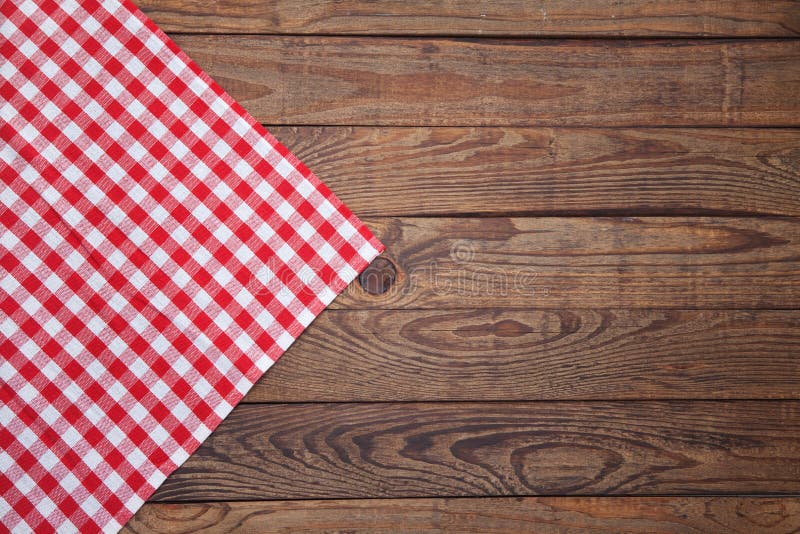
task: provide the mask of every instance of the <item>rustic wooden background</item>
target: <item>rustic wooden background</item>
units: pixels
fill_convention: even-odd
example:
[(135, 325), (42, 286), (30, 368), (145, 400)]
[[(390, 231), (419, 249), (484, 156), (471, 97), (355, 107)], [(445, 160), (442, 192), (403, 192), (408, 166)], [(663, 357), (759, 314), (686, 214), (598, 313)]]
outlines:
[(800, 522), (800, 2), (793, 0), (428, 0), (139, 0), (140, 6), (241, 103), (310, 166), (382, 239), (398, 275), (387, 293), (374, 296), (355, 283), (316, 321), (187, 463), (174, 473), (127, 527), (128, 532), (269, 531), (457, 531), (798, 532)]

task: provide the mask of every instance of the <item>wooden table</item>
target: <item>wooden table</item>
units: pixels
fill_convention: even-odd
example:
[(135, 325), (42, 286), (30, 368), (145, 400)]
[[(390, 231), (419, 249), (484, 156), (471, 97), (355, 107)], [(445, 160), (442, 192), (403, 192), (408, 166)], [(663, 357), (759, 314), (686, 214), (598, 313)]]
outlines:
[(175, 472), (129, 524), (128, 532), (245, 530), (556, 532), (560, 531), (795, 532), (800, 528), (800, 159), (800, 5), (795, 1), (505, 0), (501, 1), (303, 0), (144, 0), (139, 3), (198, 63), (312, 168), (380, 237), (389, 249), (366, 286), (354, 284), (318, 319), (186, 464)]

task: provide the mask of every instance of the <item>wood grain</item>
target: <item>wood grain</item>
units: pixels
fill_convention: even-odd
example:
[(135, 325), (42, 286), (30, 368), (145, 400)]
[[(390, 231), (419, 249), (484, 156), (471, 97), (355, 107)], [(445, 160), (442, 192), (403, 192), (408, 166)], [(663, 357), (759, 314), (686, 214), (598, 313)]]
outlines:
[(140, 0), (140, 5), (196, 61), (317, 173), (384, 241), (398, 278), (385, 294), (368, 294), (356, 282), (321, 315), (192, 457), (174, 473), (126, 527), (126, 532), (310, 531), (411, 532), (797, 532), (800, 528), (800, 249), (800, 205), (800, 39), (800, 12), (797, 1), (503, 0), (499, 1), (301, 0)]
[(800, 311), (584, 310), (533, 310), (419, 311), (415, 310), (357, 311), (330, 310), (320, 316), (245, 397), (244, 402), (540, 400), (684, 398), (800, 398)]
[(334, 34), (353, 35), (386, 34), (414, 35), (531, 36), (559, 35), (624, 36), (800, 36), (800, 13), (796, 3), (788, 0), (766, 2), (755, 0), (735, 0), (723, 2), (682, 0), (662, 1), (627, 0), (612, 2), (597, 0), (500, 1), (440, 0), (419, 1), (383, 0), (366, 2), (355, 0), (276, 0), (256, 2), (243, 2), (236, 0), (139, 0), (138, 5), (167, 31), (198, 33)]
[(671, 495), (739, 493), (797, 494), (800, 490), (800, 404), (794, 401), (678, 402), (655, 402), (452, 403), (240, 405), (183, 466), (173, 473), (155, 494), (154, 500), (244, 500), (253, 499), (466, 496), (598, 495)]
[(800, 118), (800, 40), (715, 41), (579, 40), (494, 40), (249, 36), (179, 35), (175, 41), (262, 123), (297, 125), (516, 126), (649, 126), (654, 124), (677, 126), (799, 126)]
[(382, 295), (370, 295), (357, 284), (351, 284), (331, 306), (352, 309), (449, 309), (509, 307), (531, 309), (556, 308), (751, 308), (794, 309), (800, 307), (800, 219), (742, 218), (629, 217), (623, 218), (416, 218), (365, 220), (387, 247), (386, 257), (395, 263), (398, 273), (395, 285)]
[(544, 214), (751, 214), (800, 215), (800, 130), (766, 129), (696, 129), (518, 128), (274, 127), (271, 132), (288, 146), (360, 216)]
[(684, 533), (688, 532), (769, 533), (794, 533), (800, 529), (800, 498), (708, 497), (529, 497), (525, 498), (459, 498), (229, 502), (213, 503), (146, 504), (122, 532), (131, 534), (164, 532), (183, 534), (241, 531), (252, 532), (377, 532), (381, 533), (410, 532), (465, 532), (487, 534), (517, 532), (558, 533), (569, 532)]

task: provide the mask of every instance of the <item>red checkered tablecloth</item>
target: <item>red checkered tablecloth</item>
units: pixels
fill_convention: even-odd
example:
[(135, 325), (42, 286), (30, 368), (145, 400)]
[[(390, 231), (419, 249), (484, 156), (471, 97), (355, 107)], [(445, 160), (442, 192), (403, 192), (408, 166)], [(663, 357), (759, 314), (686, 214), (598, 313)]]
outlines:
[(299, 160), (285, 149), (128, 1), (7, 1), (2, 2), (0, 161), (0, 258), (0, 526), (13, 531), (117, 531), (176, 467), (180, 466), (312, 320), (383, 248), (373, 235)]

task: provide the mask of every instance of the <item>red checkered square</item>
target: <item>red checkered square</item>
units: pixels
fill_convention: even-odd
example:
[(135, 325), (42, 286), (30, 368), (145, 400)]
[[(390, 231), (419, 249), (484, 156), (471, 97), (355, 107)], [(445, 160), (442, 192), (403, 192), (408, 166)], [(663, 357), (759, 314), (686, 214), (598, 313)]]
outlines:
[(338, 293), (383, 249), (373, 235), (316, 177), (237, 104), (129, 1), (11, 1), (2, 3), (0, 162), (0, 259), (0, 525), (15, 531), (117, 531), (173, 470), (194, 451), (258, 379)]

